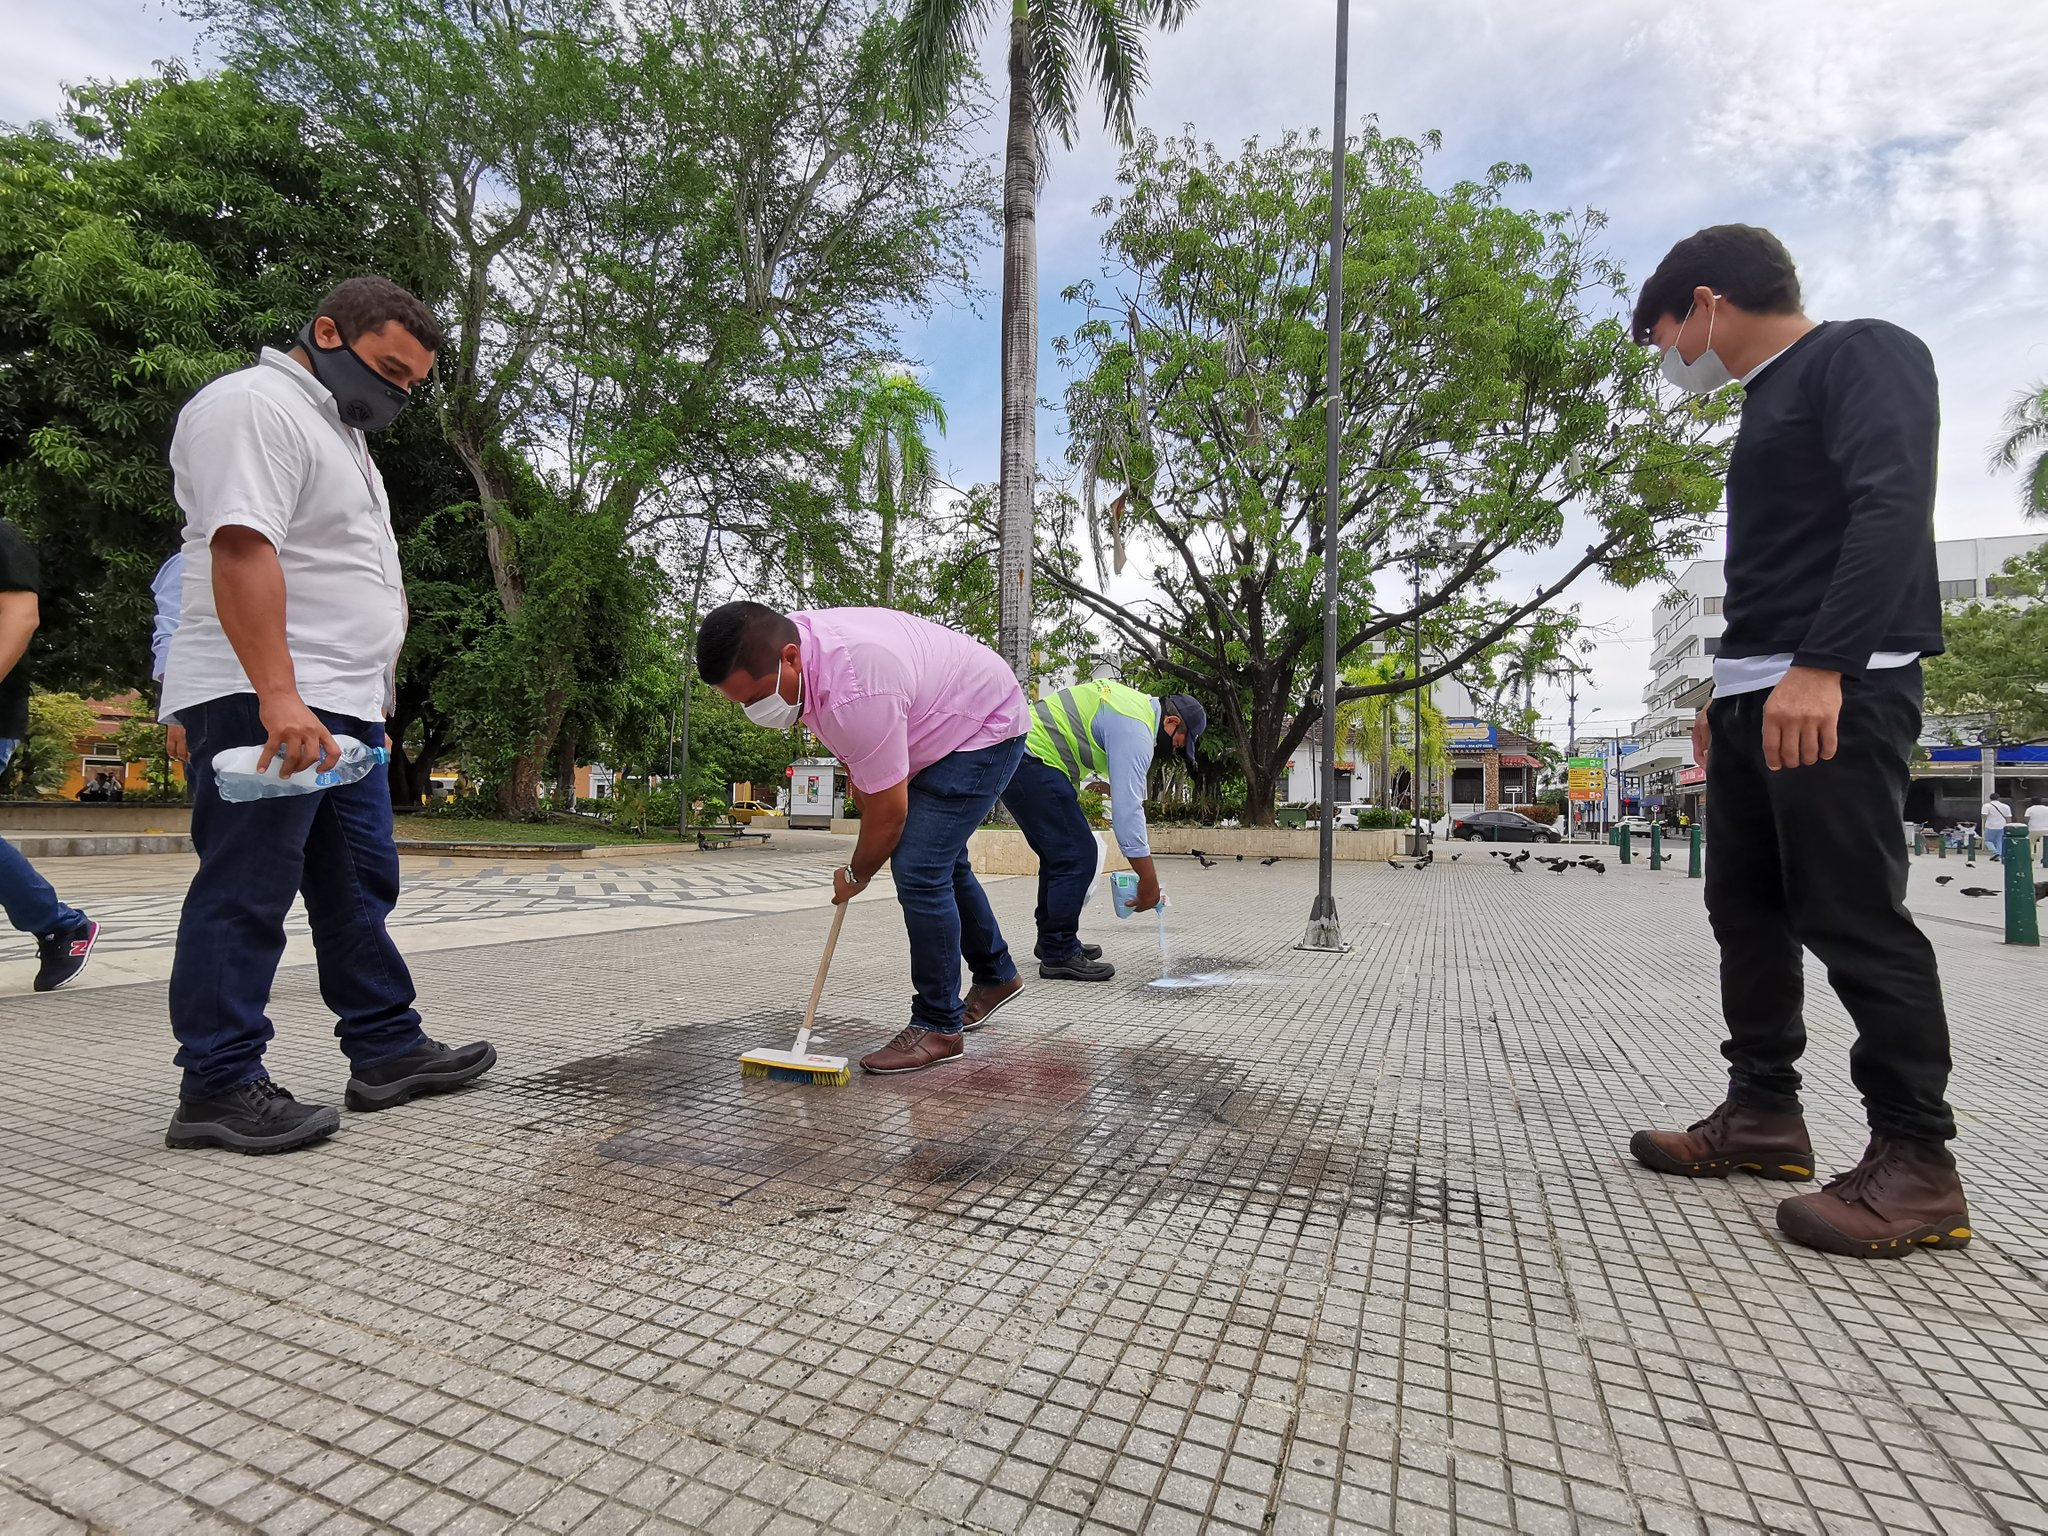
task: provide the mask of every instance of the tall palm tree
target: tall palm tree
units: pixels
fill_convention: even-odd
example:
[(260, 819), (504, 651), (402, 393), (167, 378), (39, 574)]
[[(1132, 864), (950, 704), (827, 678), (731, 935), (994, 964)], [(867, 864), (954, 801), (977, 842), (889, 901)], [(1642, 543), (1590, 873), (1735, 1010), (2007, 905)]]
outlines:
[(2018, 395), (2007, 410), (2002, 425), (2004, 436), (1994, 444), (1990, 463), (1995, 470), (2022, 470), (2022, 500), (2025, 516), (2031, 520), (2048, 520), (2048, 380)]
[[(1123, 143), (1133, 137), (1136, 99), (1147, 78), (1143, 28), (1174, 29), (1194, 8), (1198, 0), (1009, 0), (1008, 107), (1003, 200), (1004, 250), (1001, 304), (1001, 432), (999, 486), (1000, 586), (999, 649), (1021, 680), (1029, 682), (1031, 631), (1037, 336), (1036, 202), (1050, 130), (1072, 147), (1083, 96), (1091, 91), (1101, 99), (1106, 127)], [(909, 0), (906, 18), (913, 110), (923, 114), (939, 112), (963, 75), (963, 63), (977, 35), (997, 9), (997, 0)]]
[(909, 373), (876, 367), (864, 371), (857, 382), (854, 425), (842, 471), (843, 488), (852, 506), (874, 510), (881, 526), (877, 573), (878, 601), (884, 606), (894, 605), (896, 547), (900, 522), (924, 514), (937, 478), (933, 458), (924, 430), (929, 424), (943, 435), (947, 423), (941, 399)]

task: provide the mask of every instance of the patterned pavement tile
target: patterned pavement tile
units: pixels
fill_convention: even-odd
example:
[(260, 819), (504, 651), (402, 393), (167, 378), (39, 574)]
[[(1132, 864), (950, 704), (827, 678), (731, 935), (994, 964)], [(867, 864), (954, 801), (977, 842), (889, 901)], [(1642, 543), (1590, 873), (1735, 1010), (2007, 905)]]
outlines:
[[(1771, 1531), (2048, 1531), (2048, 1235), (2036, 1147), (2048, 1130), (2048, 963), (1967, 919), (1933, 912), (1956, 1038), (1959, 1145), (1979, 1237), (1967, 1252), (1856, 1266), (1782, 1245), (1771, 1219), (1778, 1186), (1664, 1180), (1626, 1158), (1631, 1129), (1697, 1118), (1719, 1095), (1715, 961), (1693, 882), (1639, 867), (1535, 881), (1474, 856), (1424, 872), (1339, 865), (1347, 956), (1299, 953), (1313, 866), (1171, 863), (1173, 964), (1214, 984), (1164, 991), (1151, 927), (1094, 922), (1121, 973), (1104, 987), (1036, 982), (947, 1068), (831, 1089), (740, 1079), (733, 1056), (792, 1031), (824, 933), (823, 886), (844, 845), (791, 843), (773, 854), (524, 866), (412, 860), (400, 924), (437, 1035), (495, 1040), (502, 1065), (473, 1091), (346, 1123), (323, 1148), (274, 1159), (164, 1151), (172, 1085), (160, 979), (0, 1002), (0, 1527), (10, 1531)], [(901, 916), (872, 894), (849, 914), (819, 1026), (824, 1048), (856, 1054), (891, 1034), (907, 1010)], [(1845, 1167), (1862, 1145), (1844, 1019), (1817, 972), (1810, 991), (1809, 1113), (1824, 1163)], [(336, 1099), (345, 1075), (309, 968), (281, 973), (272, 1068), (304, 1098)], [(159, 963), (175, 920), (177, 865), (83, 877), (140, 965)], [(1028, 946), (1031, 886), (990, 883), (1011, 938)]]

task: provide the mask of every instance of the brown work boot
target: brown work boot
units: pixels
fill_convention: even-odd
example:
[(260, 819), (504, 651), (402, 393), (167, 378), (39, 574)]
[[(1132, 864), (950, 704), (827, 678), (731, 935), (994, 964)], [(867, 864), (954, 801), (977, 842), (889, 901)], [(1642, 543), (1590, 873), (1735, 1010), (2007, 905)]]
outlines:
[(964, 1001), (963, 1030), (975, 1031), (995, 1012), (1023, 991), (1022, 978), (1014, 977), (1007, 982), (988, 984), (978, 983), (971, 987)]
[(1875, 1138), (1856, 1168), (1830, 1178), (1820, 1191), (1781, 1201), (1777, 1217), (1780, 1230), (1794, 1242), (1829, 1253), (1867, 1258), (1901, 1257), (1917, 1248), (1963, 1248), (1971, 1237), (1967, 1204), (1952, 1155), (1941, 1143)]
[(859, 1064), (864, 1071), (874, 1074), (887, 1074), (915, 1072), (960, 1058), (963, 1050), (963, 1039), (959, 1033), (947, 1034), (913, 1025), (905, 1028), (884, 1047), (860, 1059)]
[(1739, 1169), (1769, 1179), (1802, 1180), (1813, 1178), (1814, 1157), (1801, 1113), (1766, 1113), (1724, 1101), (1711, 1115), (1683, 1131), (1637, 1131), (1629, 1145), (1638, 1162), (1656, 1171), (1683, 1176), (1725, 1178)]

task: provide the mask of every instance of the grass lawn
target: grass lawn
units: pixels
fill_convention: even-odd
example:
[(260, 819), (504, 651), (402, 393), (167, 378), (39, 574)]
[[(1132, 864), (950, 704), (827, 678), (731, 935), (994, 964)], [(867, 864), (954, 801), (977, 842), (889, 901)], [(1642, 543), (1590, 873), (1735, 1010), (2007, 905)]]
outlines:
[(675, 829), (650, 825), (646, 834), (616, 830), (609, 825), (593, 822), (522, 822), (482, 818), (463, 819), (403, 814), (396, 818), (396, 835), (398, 842), (459, 842), (525, 844), (617, 844), (676, 841)]

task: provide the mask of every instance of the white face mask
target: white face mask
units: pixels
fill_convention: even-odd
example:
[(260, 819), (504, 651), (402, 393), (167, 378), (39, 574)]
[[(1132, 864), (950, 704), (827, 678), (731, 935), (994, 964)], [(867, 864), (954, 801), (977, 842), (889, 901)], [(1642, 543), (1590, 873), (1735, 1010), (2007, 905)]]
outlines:
[(760, 699), (743, 706), (745, 714), (753, 723), (769, 729), (787, 729), (797, 724), (801, 716), (802, 679), (800, 670), (797, 675), (798, 700), (794, 702), (784, 700), (780, 694), (781, 667), (778, 663), (776, 688)]
[[(1707, 395), (1734, 381), (1734, 376), (1712, 347), (1714, 312), (1710, 307), (1707, 345), (1698, 358), (1688, 364), (1680, 354), (1676, 342), (1662, 353), (1661, 371), (1665, 379), (1680, 389), (1695, 395)], [(1680, 335), (1695, 309), (1690, 308), (1680, 328)]]

